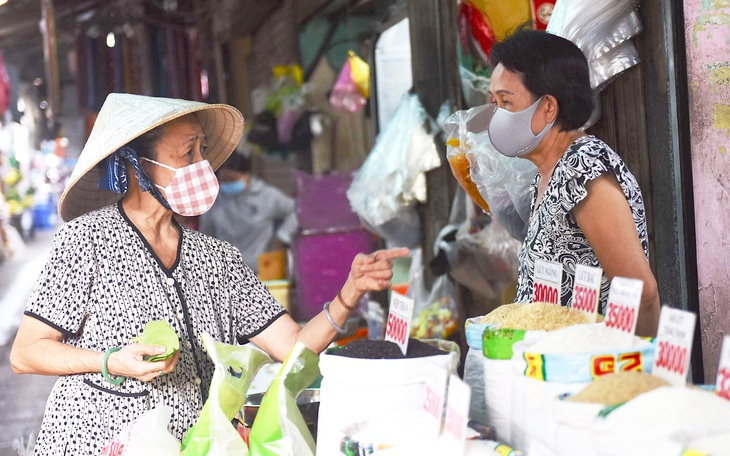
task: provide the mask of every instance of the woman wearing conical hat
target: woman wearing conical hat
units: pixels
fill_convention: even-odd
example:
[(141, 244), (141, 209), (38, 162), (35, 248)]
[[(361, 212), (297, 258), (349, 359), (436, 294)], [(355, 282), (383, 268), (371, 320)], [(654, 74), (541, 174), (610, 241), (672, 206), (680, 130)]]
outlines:
[[(298, 340), (317, 352), (325, 348), (346, 323), (349, 312), (365, 292), (389, 287), (392, 272), (390, 259), (407, 253), (405, 248), (358, 255), (338, 296), (302, 329), (275, 300), (246, 265), (235, 247), (179, 225), (172, 213), (195, 217), (211, 207), (219, 190), (214, 170), (224, 162), (238, 143), (243, 131), (243, 116), (232, 106), (123, 94), (109, 94), (59, 203), (59, 214), (65, 222), (56, 235), (51, 255), (29, 300), (12, 349), (11, 364), (15, 372), (60, 376), (49, 398), (35, 453), (46, 455), (95, 455), (134, 418), (162, 403), (173, 408), (170, 430), (179, 440), (195, 422), (208, 393), (214, 367), (202, 346), (201, 335), (207, 331), (218, 341), (232, 344), (239, 340), (250, 340), (277, 360), (282, 360)], [(172, 358), (151, 362), (144, 359), (164, 352), (164, 347), (131, 343), (149, 321), (165, 320), (179, 336), (180, 349)]]

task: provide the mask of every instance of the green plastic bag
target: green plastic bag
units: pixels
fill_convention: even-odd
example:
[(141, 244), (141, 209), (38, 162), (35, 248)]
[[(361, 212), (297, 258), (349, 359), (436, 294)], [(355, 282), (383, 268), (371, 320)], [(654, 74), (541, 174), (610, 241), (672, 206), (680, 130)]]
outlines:
[(196, 423), (186, 434), (182, 444), (181, 456), (227, 455), (249, 455), (248, 450), (243, 440), (234, 427), (231, 422), (245, 402), (247, 390), (261, 366), (272, 361), (268, 355), (251, 346), (235, 346), (215, 341), (210, 334), (205, 333), (202, 337), (205, 348), (216, 366), (207, 400)]
[(252, 427), (250, 437), (250, 450), (252, 456), (313, 456), (315, 452), (315, 442), (296, 403), (296, 397), (320, 377), (319, 364), (319, 356), (298, 341), (283, 363), (281, 368), (264, 396), (259, 410)]
[(166, 359), (174, 355), (179, 349), (179, 339), (177, 334), (165, 320), (154, 320), (147, 323), (142, 333), (138, 336), (131, 339), (132, 342), (145, 345), (156, 345), (165, 347), (166, 351), (160, 355), (144, 355), (144, 361), (154, 362)]

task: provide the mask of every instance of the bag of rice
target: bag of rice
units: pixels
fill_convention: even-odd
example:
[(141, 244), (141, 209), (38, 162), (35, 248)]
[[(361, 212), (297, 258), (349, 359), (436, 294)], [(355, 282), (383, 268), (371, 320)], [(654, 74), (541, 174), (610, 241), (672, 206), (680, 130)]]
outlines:
[(557, 427), (555, 441), (557, 454), (573, 454), (587, 456), (594, 456), (596, 452), (590, 431), (590, 427), (601, 411), (607, 406), (618, 405), (634, 398), (641, 394), (663, 386), (669, 386), (668, 382), (656, 376), (641, 371), (622, 371), (601, 376), (595, 379), (576, 394), (562, 394), (554, 404), (554, 417)]
[(661, 387), (641, 395), (608, 413), (603, 419), (597, 419), (591, 429), (592, 438), (600, 456), (622, 456), (627, 454), (656, 455), (681, 454), (682, 450), (692, 442), (705, 437), (730, 433), (730, 403), (711, 392), (692, 387)]
[(689, 443), (682, 454), (700, 456), (730, 456), (730, 433), (720, 434), (698, 438)]
[(476, 317), (465, 320), (465, 332), (468, 349), (464, 366), (464, 381), (471, 387), (471, 394), (469, 416), (470, 420), (486, 425), (488, 421), (485, 398), (484, 375), (484, 365), (482, 351), (482, 335), (488, 324), (478, 322), (484, 317)]
[(515, 443), (511, 435), (512, 387), (514, 376), (510, 362), (513, 354), (512, 347), (517, 342), (534, 340), (546, 332), (573, 325), (587, 323), (586, 317), (579, 311), (547, 303), (516, 303), (503, 305), (481, 318), (480, 322), (490, 325), (483, 333), (482, 345), (484, 357), (484, 386), (488, 420), (488, 424), (494, 427), (499, 440), (508, 443)]
[(513, 345), (512, 369), (516, 378), (513, 383), (511, 428), (513, 444), (520, 448), (529, 449), (532, 441), (536, 439), (545, 447), (554, 450), (557, 444), (556, 440), (557, 424), (553, 418), (556, 399), (562, 393), (576, 393), (597, 377), (616, 371), (649, 370), (653, 362), (654, 346), (649, 342), (636, 337), (632, 347), (628, 349), (623, 348), (623, 335), (601, 324), (581, 324), (546, 333), (534, 341), (524, 341)]

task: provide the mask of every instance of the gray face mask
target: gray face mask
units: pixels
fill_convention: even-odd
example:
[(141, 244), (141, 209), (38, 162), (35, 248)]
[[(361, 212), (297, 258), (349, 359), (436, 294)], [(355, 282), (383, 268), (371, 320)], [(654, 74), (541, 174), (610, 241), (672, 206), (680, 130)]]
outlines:
[(496, 103), (490, 103), (484, 111), (485, 118), (481, 121), (486, 122), (489, 138), (495, 148), (504, 155), (510, 157), (517, 157), (531, 152), (542, 140), (553, 125), (554, 121), (547, 124), (538, 135), (533, 135), (531, 126), (532, 118), (544, 96), (525, 109), (517, 112), (511, 112), (498, 107)]

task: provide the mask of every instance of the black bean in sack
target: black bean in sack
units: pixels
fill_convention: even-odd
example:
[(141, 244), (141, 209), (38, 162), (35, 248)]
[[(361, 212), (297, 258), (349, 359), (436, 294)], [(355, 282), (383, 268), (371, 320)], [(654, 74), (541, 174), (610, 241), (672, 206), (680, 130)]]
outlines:
[(357, 339), (339, 348), (328, 352), (331, 355), (343, 356), (351, 358), (368, 359), (395, 359), (416, 358), (446, 354), (447, 352), (441, 350), (433, 346), (415, 339), (410, 338), (408, 344), (405, 357), (398, 345), (394, 342), (381, 340)]

